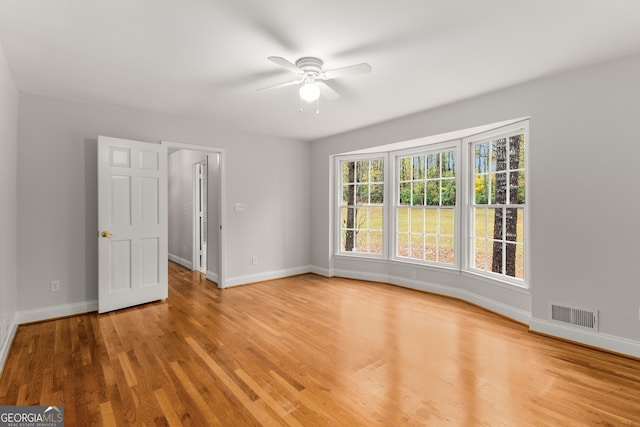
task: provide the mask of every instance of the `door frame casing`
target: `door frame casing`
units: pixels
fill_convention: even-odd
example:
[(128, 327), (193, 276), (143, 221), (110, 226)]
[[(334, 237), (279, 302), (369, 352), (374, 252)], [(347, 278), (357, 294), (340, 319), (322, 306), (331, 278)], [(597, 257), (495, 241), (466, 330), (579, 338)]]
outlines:
[(223, 225), (225, 222), (224, 212), (225, 198), (225, 175), (224, 162), (225, 156), (223, 148), (204, 145), (182, 143), (178, 142), (161, 140), (161, 144), (166, 146), (167, 149), (186, 150), (191, 150), (204, 152), (208, 154), (215, 153), (219, 155), (219, 179), (217, 184), (219, 197), (217, 201), (218, 207), (218, 213), (219, 223), (215, 225), (218, 229), (219, 233), (218, 246), (218, 275), (217, 282), (218, 288), (224, 288), (226, 285), (226, 274), (225, 253), (226, 231)]
[[(203, 229), (208, 233), (208, 212), (207, 206), (208, 202), (208, 160), (208, 154), (205, 160), (192, 164), (192, 182), (193, 198), (192, 202), (193, 208), (192, 223), (192, 232), (193, 236), (192, 243), (192, 262), (193, 270), (206, 274), (208, 266), (208, 253), (205, 249), (204, 256), (205, 254), (204, 271), (203, 269), (200, 251), (201, 251)], [(204, 224), (207, 224), (206, 227), (198, 222), (199, 214), (198, 210), (199, 206), (199, 199), (202, 195), (201, 193), (205, 194), (204, 199)], [(203, 177), (199, 176), (198, 171), (200, 166), (203, 166)], [(205, 241), (208, 244), (208, 234)]]

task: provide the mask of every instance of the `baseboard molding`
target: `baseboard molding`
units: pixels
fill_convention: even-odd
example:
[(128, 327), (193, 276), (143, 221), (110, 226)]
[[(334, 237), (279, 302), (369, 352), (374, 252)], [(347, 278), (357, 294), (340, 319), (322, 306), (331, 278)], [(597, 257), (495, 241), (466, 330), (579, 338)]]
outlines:
[(386, 283), (413, 289), (451, 297), (465, 301), (479, 306), (491, 311), (515, 320), (528, 326), (532, 317), (529, 312), (494, 300), (463, 289), (449, 287), (444, 285), (408, 279), (407, 278), (390, 275), (362, 272), (356, 272), (348, 270), (335, 270), (334, 275), (342, 277)]
[(610, 335), (557, 324), (553, 322), (543, 319), (533, 318), (530, 324), (530, 330), (542, 334), (556, 337), (577, 343), (610, 351), (616, 353), (626, 354), (640, 359), (640, 342)]
[(206, 275), (206, 279), (212, 282), (217, 284), (218, 282), (218, 274), (214, 272), (207, 270)]
[(192, 262), (185, 259), (172, 254), (168, 254), (168, 258), (169, 260), (178, 264), (190, 270), (193, 270), (193, 264)]
[(12, 344), (18, 329), (18, 314), (16, 314), (10, 325), (8, 325), (6, 336), (4, 342), (0, 343), (0, 374), (1, 376)]
[(312, 272), (312, 266), (303, 266), (289, 269), (285, 269), (259, 273), (252, 275), (248, 275), (232, 277), (228, 277), (225, 282), (225, 288), (235, 286), (242, 285), (281, 278), (303, 274)]
[(91, 312), (98, 310), (98, 301), (96, 300), (82, 302), (62, 305), (35, 309), (19, 311), (18, 314), (18, 323), (21, 324), (52, 319), (55, 318)]
[(311, 268), (310, 272), (316, 274), (326, 277), (332, 277), (333, 275), (332, 270), (314, 266), (309, 267)]

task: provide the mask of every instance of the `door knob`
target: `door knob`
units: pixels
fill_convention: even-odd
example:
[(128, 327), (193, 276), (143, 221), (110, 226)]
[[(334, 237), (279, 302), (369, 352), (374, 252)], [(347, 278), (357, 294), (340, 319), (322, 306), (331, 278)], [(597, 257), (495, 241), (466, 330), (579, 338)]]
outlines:
[(112, 234), (108, 231), (104, 231), (101, 233), (102, 237), (107, 238), (111, 236)]

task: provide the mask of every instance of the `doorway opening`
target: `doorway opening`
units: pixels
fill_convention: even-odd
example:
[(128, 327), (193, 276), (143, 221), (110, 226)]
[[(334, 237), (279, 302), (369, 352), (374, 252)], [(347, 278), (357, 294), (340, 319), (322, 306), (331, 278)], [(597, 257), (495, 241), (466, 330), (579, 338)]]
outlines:
[(162, 144), (168, 147), (168, 243), (168, 256), (170, 260), (190, 270), (199, 272), (205, 275), (206, 279), (216, 284), (220, 288), (224, 288), (225, 278), (223, 215), (223, 150), (212, 147), (163, 141)]

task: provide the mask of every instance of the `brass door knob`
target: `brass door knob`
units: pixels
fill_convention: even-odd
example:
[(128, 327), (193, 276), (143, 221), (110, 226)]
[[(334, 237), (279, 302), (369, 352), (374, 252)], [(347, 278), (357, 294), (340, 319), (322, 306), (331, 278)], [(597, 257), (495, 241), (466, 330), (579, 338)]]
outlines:
[(101, 233), (102, 237), (107, 238), (111, 236), (112, 234), (108, 231), (104, 231)]

